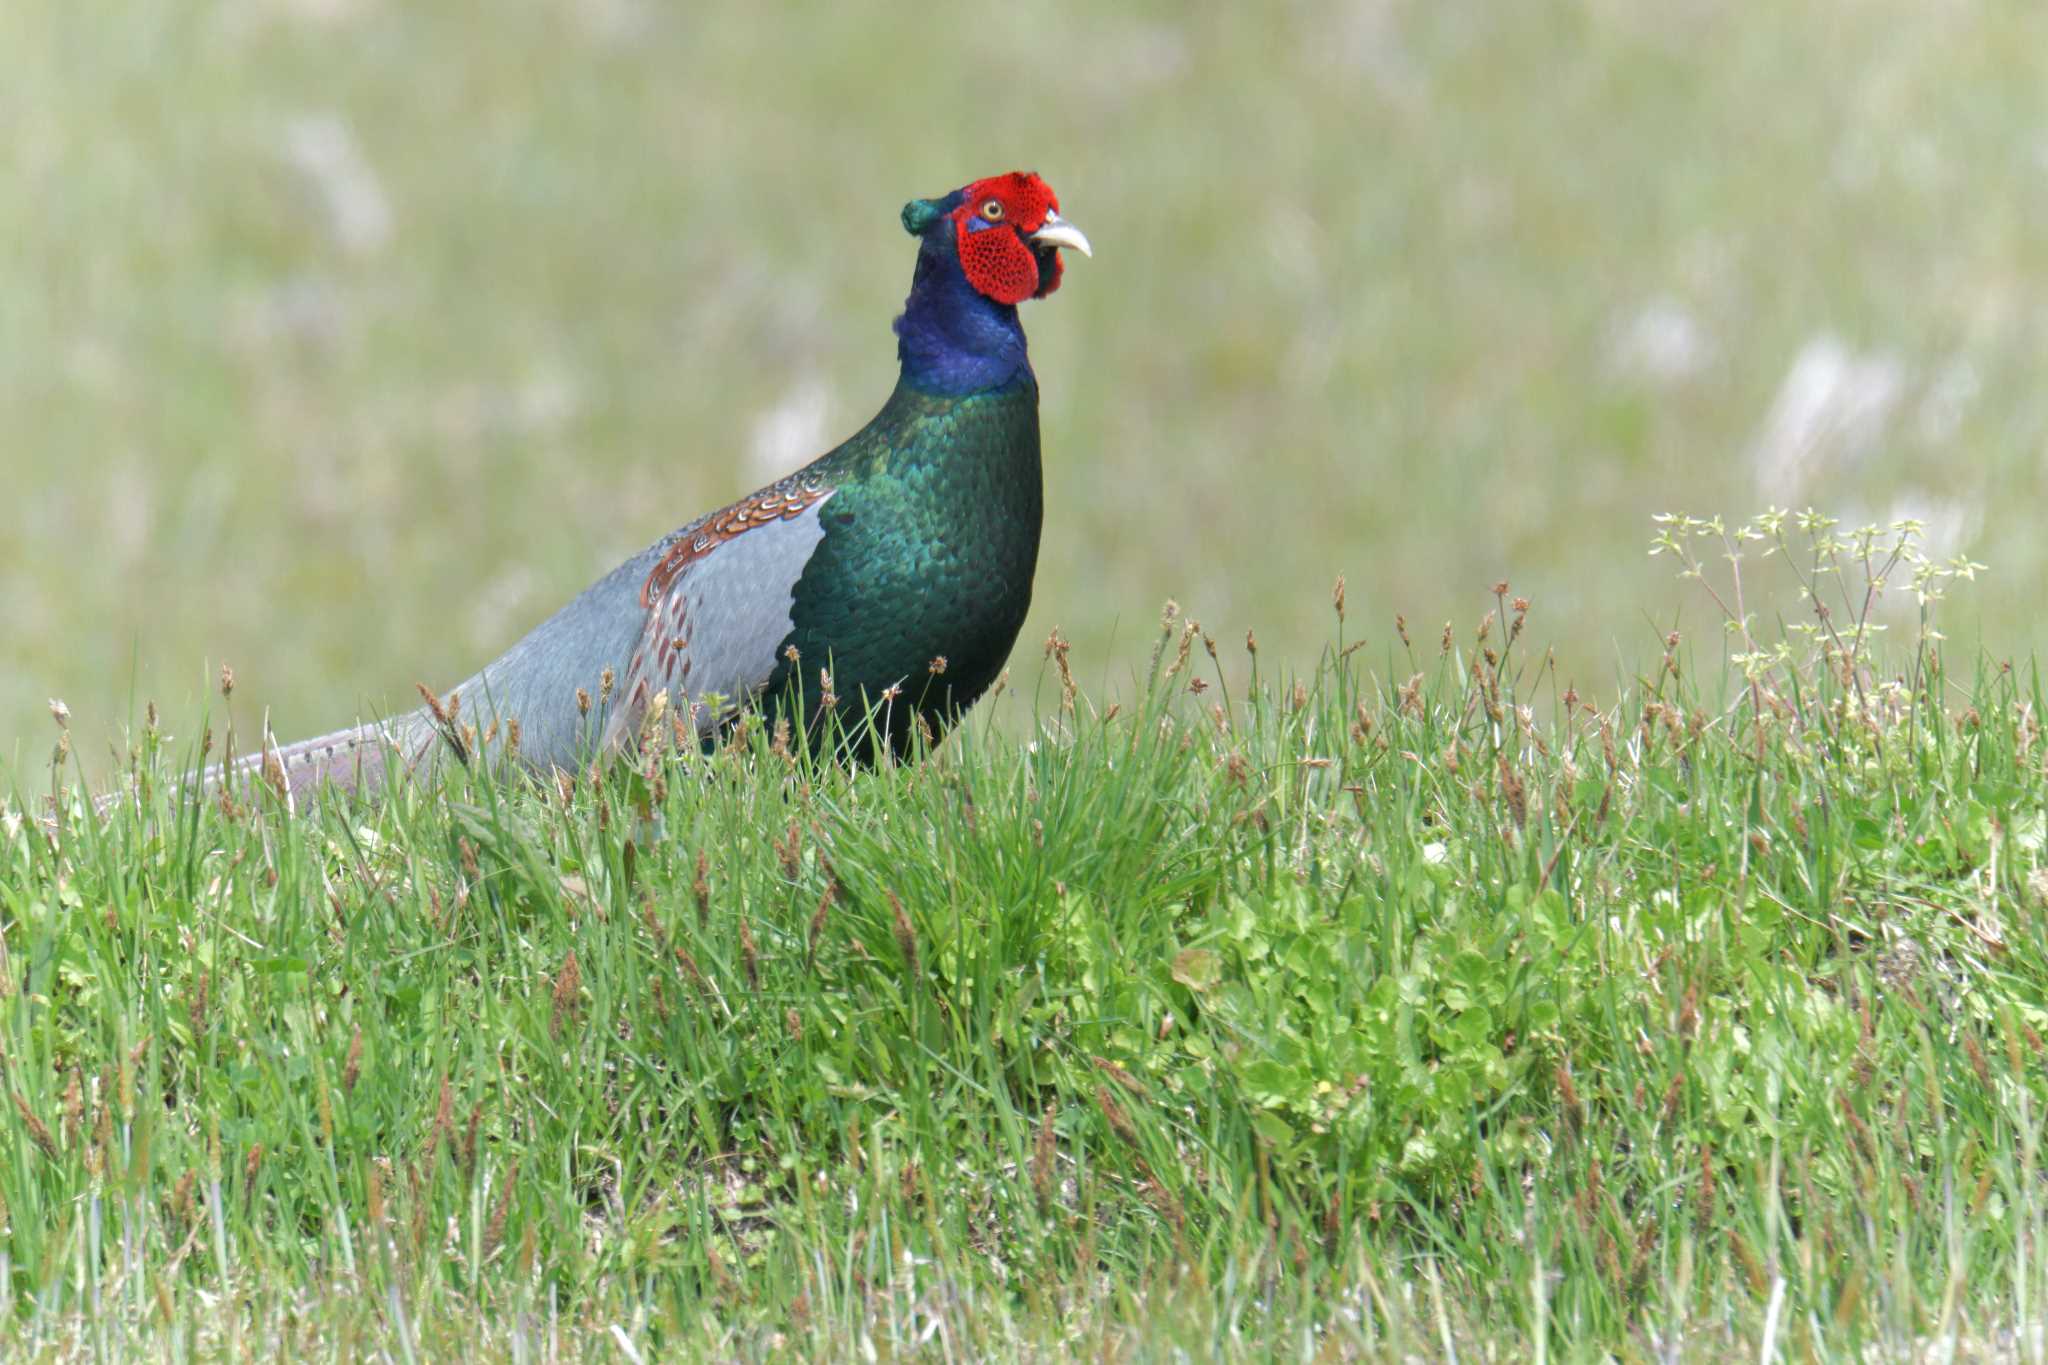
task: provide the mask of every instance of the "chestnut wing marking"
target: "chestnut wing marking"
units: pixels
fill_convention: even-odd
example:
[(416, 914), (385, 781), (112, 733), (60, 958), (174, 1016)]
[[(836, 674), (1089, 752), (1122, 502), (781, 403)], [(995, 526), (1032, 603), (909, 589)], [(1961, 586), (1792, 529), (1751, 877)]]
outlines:
[(687, 533), (677, 544), (693, 551), (680, 559), (674, 550), (651, 575), (647, 586), (652, 593), (646, 624), (623, 679), (622, 700), (603, 733), (606, 747), (634, 738), (653, 698), (665, 690), (673, 716), (688, 715), (691, 728), (702, 737), (759, 694), (781, 661), (776, 652), (791, 631), (794, 588), (825, 533), (821, 512), (832, 490), (808, 491), (801, 506), (750, 519), (698, 550)]

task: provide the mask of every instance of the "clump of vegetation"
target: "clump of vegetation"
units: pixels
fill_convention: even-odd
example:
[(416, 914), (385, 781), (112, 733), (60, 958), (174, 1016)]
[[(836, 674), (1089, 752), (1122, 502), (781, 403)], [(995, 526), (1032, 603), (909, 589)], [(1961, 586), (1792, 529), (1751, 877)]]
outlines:
[[(1924, 668), (1939, 667), (1934, 647), (1944, 638), (1934, 625), (1934, 610), (1957, 581), (1972, 581), (1985, 566), (1960, 555), (1937, 560), (1923, 549), (1924, 524), (1914, 520), (1865, 525), (1843, 535), (1838, 520), (1811, 509), (1795, 513), (1774, 509), (1733, 530), (1720, 519), (1660, 514), (1650, 554), (1671, 556), (1680, 563), (1679, 577), (1699, 583), (1718, 611), (1732, 648), (1727, 659), (1743, 676), (1750, 723), (1758, 735), (1771, 719), (1795, 719), (1800, 729), (1816, 728), (1834, 744), (1859, 742), (1844, 735), (1844, 726), (1881, 748), (1884, 729), (1918, 720), (1914, 699), (1923, 692)], [(1786, 623), (1776, 636), (1760, 635), (1747, 605), (1743, 572), (1746, 546), (1755, 546), (1761, 558), (1779, 557), (1788, 566), (1811, 619)], [(1879, 680), (1873, 646), (1888, 627), (1876, 615), (1900, 575), (1914, 600), (1916, 633), (1904, 676)], [(1832, 700), (1815, 712), (1806, 702), (1819, 678), (1829, 680)], [(1702, 543), (1728, 567), (1719, 585), (1697, 552)]]
[[(48, 827), (16, 807), (0, 831), (0, 1051), (18, 1139), (1, 1168), (0, 1337), (20, 1351), (331, 1349), (545, 1356), (898, 1352), (1084, 1355), (1160, 1341), (1205, 1354), (1738, 1356), (1782, 1350), (2010, 1349), (2047, 1295), (2038, 1155), (2045, 1106), (2044, 762), (2036, 678), (1990, 662), (1955, 682), (1933, 626), (1939, 591), (1980, 566), (1920, 564), (1912, 527), (1844, 536), (1822, 518), (1771, 516), (1739, 530), (1674, 518), (1657, 535), (1729, 622), (1725, 668), (1669, 634), (1652, 673), (1595, 698), (1533, 648), (1535, 610), (1502, 582), (1476, 627), (1359, 636), (1339, 581), (1332, 642), (1314, 669), (1277, 673), (1247, 635), (1248, 692), (1229, 692), (1236, 648), (1168, 606), (1138, 702), (1096, 709), (1055, 633), (1044, 672), (1027, 736), (987, 714), (917, 761), (852, 772), (813, 756), (800, 735), (744, 722), (714, 754), (662, 752), (655, 727), (645, 762), (543, 783), (464, 774), (372, 807), (287, 808), (259, 785), (226, 802), (181, 799), (166, 775), (174, 743), (151, 721), (135, 751), (134, 796), (97, 817), (69, 798)], [(1744, 547), (1798, 554), (1808, 618), (1767, 629), (1742, 578)], [(1902, 576), (1921, 607), (1911, 646), (1881, 642), (1877, 599)]]

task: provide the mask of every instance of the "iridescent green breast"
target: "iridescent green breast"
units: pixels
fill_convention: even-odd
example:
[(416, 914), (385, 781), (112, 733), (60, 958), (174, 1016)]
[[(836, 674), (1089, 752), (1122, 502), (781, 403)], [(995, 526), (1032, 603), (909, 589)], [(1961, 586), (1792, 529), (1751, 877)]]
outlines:
[[(825, 535), (797, 580), (787, 641), (799, 653), (802, 690), (814, 708), (827, 658), (844, 721), (858, 720), (861, 696), (877, 699), (891, 686), (903, 689), (889, 728), (898, 746), (909, 732), (912, 705), (941, 732), (952, 714), (972, 703), (998, 677), (1028, 610), (1043, 513), (1036, 383), (1027, 372), (1000, 389), (960, 397), (934, 396), (903, 384), (869, 426), (821, 463), (818, 471), (838, 486), (822, 508)], [(786, 662), (770, 685), (771, 705), (797, 675)]]

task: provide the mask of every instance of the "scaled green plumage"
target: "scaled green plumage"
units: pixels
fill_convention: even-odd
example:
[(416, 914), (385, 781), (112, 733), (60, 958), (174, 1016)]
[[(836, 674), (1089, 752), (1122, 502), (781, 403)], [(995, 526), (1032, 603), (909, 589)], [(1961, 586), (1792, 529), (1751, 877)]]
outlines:
[(965, 396), (932, 395), (903, 383), (870, 425), (820, 465), (838, 492), (824, 507), (825, 536), (796, 583), (789, 637), (802, 662), (792, 668), (786, 657), (770, 683), (770, 697), (786, 697), (792, 684), (814, 698), (821, 679), (803, 665), (829, 666), (844, 723), (857, 725), (863, 698), (871, 705), (892, 685), (902, 689), (901, 703), (884, 712), (893, 743), (906, 740), (912, 704), (940, 734), (953, 714), (978, 698), (997, 678), (1029, 608), (1043, 513), (1036, 382), (1027, 370), (999, 389)]

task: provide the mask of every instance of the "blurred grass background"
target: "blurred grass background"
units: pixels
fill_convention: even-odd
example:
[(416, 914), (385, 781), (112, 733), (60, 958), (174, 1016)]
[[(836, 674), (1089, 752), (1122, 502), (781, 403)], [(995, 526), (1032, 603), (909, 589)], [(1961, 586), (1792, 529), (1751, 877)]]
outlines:
[(2038, 77), (2048, 15), (2025, 3), (1790, 0), (1779, 4), (1326, 0), (1270, 5), (681, 7), (648, 0), (523, 0), (482, 9), (438, 0), (9, 0), (0, 31), (0, 759), (42, 758), (48, 696), (66, 697), (84, 737), (112, 735), (152, 697), (174, 723), (196, 714), (223, 658), (286, 737), (411, 703), (413, 682), (459, 678), (638, 546), (850, 434), (893, 382), (891, 320), (909, 281), (900, 202), (1013, 166), (1043, 171), (1098, 249), (1026, 317), (1043, 386), (1049, 517), (1034, 611), (1014, 662), (1036, 673), (1037, 643), (1058, 622), (1096, 683), (1120, 684), (1168, 595), (1229, 640), (1255, 625), (1268, 660), (1321, 646), (1332, 576), (1348, 574), (1353, 629), (1471, 627), (1496, 577), (1537, 603), (1530, 629), (1584, 685), (1632, 668), (1688, 596), (1643, 561), (1651, 514), (1816, 503), (1854, 518), (1926, 517), (1938, 546), (1994, 568), (1947, 616), (1952, 639), (2021, 657), (2040, 643), (2033, 593), (2048, 559), (2033, 522), (2048, 473), (2048, 308), (2048, 109)]

